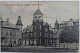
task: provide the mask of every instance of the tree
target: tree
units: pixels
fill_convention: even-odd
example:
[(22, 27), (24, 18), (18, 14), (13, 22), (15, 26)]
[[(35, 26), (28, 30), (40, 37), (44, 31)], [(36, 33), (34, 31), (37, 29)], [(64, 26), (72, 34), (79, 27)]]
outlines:
[[(67, 43), (78, 43), (79, 41), (79, 25), (74, 25), (72, 26), (65, 26), (61, 32), (60, 36), (59, 34), (60, 38), (60, 43), (65, 43), (63, 42)], [(77, 44), (76, 45), (77, 48)]]

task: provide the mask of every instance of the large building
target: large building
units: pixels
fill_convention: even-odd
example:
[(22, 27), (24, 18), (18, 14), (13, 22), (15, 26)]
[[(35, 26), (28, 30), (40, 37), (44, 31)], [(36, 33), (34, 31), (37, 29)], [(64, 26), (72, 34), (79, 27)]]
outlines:
[[(43, 21), (43, 15), (39, 8), (38, 8), (33, 15), (33, 23), (30, 25), (23, 29), (22, 37), (23, 41), (23, 45), (29, 45), (34, 46), (32, 45), (41, 46), (56, 46), (57, 44), (57, 39), (58, 39), (56, 35), (56, 33), (54, 33), (52, 29), (53, 29), (49, 24)], [(55, 26), (56, 24), (55, 29), (58, 29), (59, 25), (57, 21), (55, 24)]]
[(0, 22), (1, 26), (0, 24), (1, 28), (1, 46), (12, 46), (10, 45), (15, 46), (19, 46), (21, 44), (21, 40), (20, 40), (22, 36), (21, 37), (22, 33), (22, 25), (23, 25), (21, 21), (21, 17), (19, 16), (16, 24), (15, 25), (9, 22), (9, 18), (6, 19), (6, 21), (3, 21), (1, 17), (0, 20), (1, 18)]

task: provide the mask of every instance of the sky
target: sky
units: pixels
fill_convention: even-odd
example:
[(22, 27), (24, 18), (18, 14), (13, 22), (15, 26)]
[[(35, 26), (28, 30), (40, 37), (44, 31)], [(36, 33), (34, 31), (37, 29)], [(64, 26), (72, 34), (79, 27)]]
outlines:
[[(71, 19), (70, 18), (74, 19), (78, 19), (79, 17), (79, 3), (76, 1), (51, 1), (53, 2), (49, 1), (43, 1), (39, 2), (33, 1), (34, 2), (28, 1), (18, 1), (14, 2), (6, 1), (4, 2), (0, 2), (0, 18), (1, 16), (3, 20), (6, 20), (6, 18), (9, 18), (9, 22), (14, 23), (12, 24), (16, 24), (18, 17), (19, 16), (21, 16), (21, 19), (23, 24), (23, 28), (27, 27), (27, 25), (31, 25), (33, 20), (33, 15), (37, 9), (38, 7), (38, 5), (34, 5), (33, 7), (33, 4), (38, 4), (39, 3), (40, 4), (39, 8), (43, 14), (43, 20), (44, 22), (48, 22), (48, 24), (50, 24), (53, 28), (54, 26), (54, 24), (56, 20), (56, 17), (59, 23), (65, 20), (67, 21)], [(11, 4), (12, 4), (14, 4), (12, 5), (17, 4), (14, 6), (6, 6)], [(23, 4), (23, 6), (17, 6), (18, 3), (19, 5)], [(25, 6), (28, 5), (29, 4), (29, 6)]]

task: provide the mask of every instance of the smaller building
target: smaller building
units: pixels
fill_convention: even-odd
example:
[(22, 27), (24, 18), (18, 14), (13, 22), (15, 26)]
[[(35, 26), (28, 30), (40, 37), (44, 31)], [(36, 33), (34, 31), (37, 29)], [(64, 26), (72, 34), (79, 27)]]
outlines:
[(21, 43), (20, 38), (21, 40), (22, 30), (22, 24), (20, 16), (19, 15), (16, 25), (13, 24), (9, 22), (9, 18), (6, 19), (6, 21), (3, 21), (1, 17), (0, 19), (2, 20), (0, 20), (1, 26), (1, 46), (19, 46)]

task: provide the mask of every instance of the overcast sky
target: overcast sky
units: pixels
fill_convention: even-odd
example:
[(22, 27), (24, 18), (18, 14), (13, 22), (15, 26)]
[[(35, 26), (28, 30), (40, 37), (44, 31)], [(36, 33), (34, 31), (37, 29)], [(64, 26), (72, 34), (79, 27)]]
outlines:
[[(56, 1), (58, 2), (53, 1), (53, 2), (48, 1), (47, 3), (47, 1), (41, 2), (43, 1), (39, 2), (39, 4), (41, 4), (39, 7), (41, 11), (43, 14), (44, 23), (45, 22), (49, 22), (47, 23), (51, 24), (52, 27), (54, 27), (54, 24), (56, 20), (56, 18), (60, 21), (58, 22), (62, 22), (64, 20), (69, 20), (70, 18), (77, 19), (79, 18), (79, 13), (78, 15), (79, 11), (79, 5), (78, 7), (79, 3), (77, 2), (73, 2), (75, 1), (69, 2), (71, 1), (67, 2), (69, 1), (65, 2), (61, 2), (60, 0), (60, 2)], [(22, 21), (23, 25), (23, 28), (27, 26), (28, 25), (32, 24), (33, 16), (34, 12), (37, 10), (38, 6), (31, 6), (33, 4), (38, 4), (38, 2), (32, 2), (28, 1), (30, 2), (0, 2), (0, 17), (2, 17), (4, 21), (5, 20), (7, 19), (5, 18), (9, 18), (9, 21), (14, 24), (16, 24), (16, 22), (18, 18), (18, 16), (21, 16)], [(30, 4), (30, 6), (6, 6), (5, 4)]]

